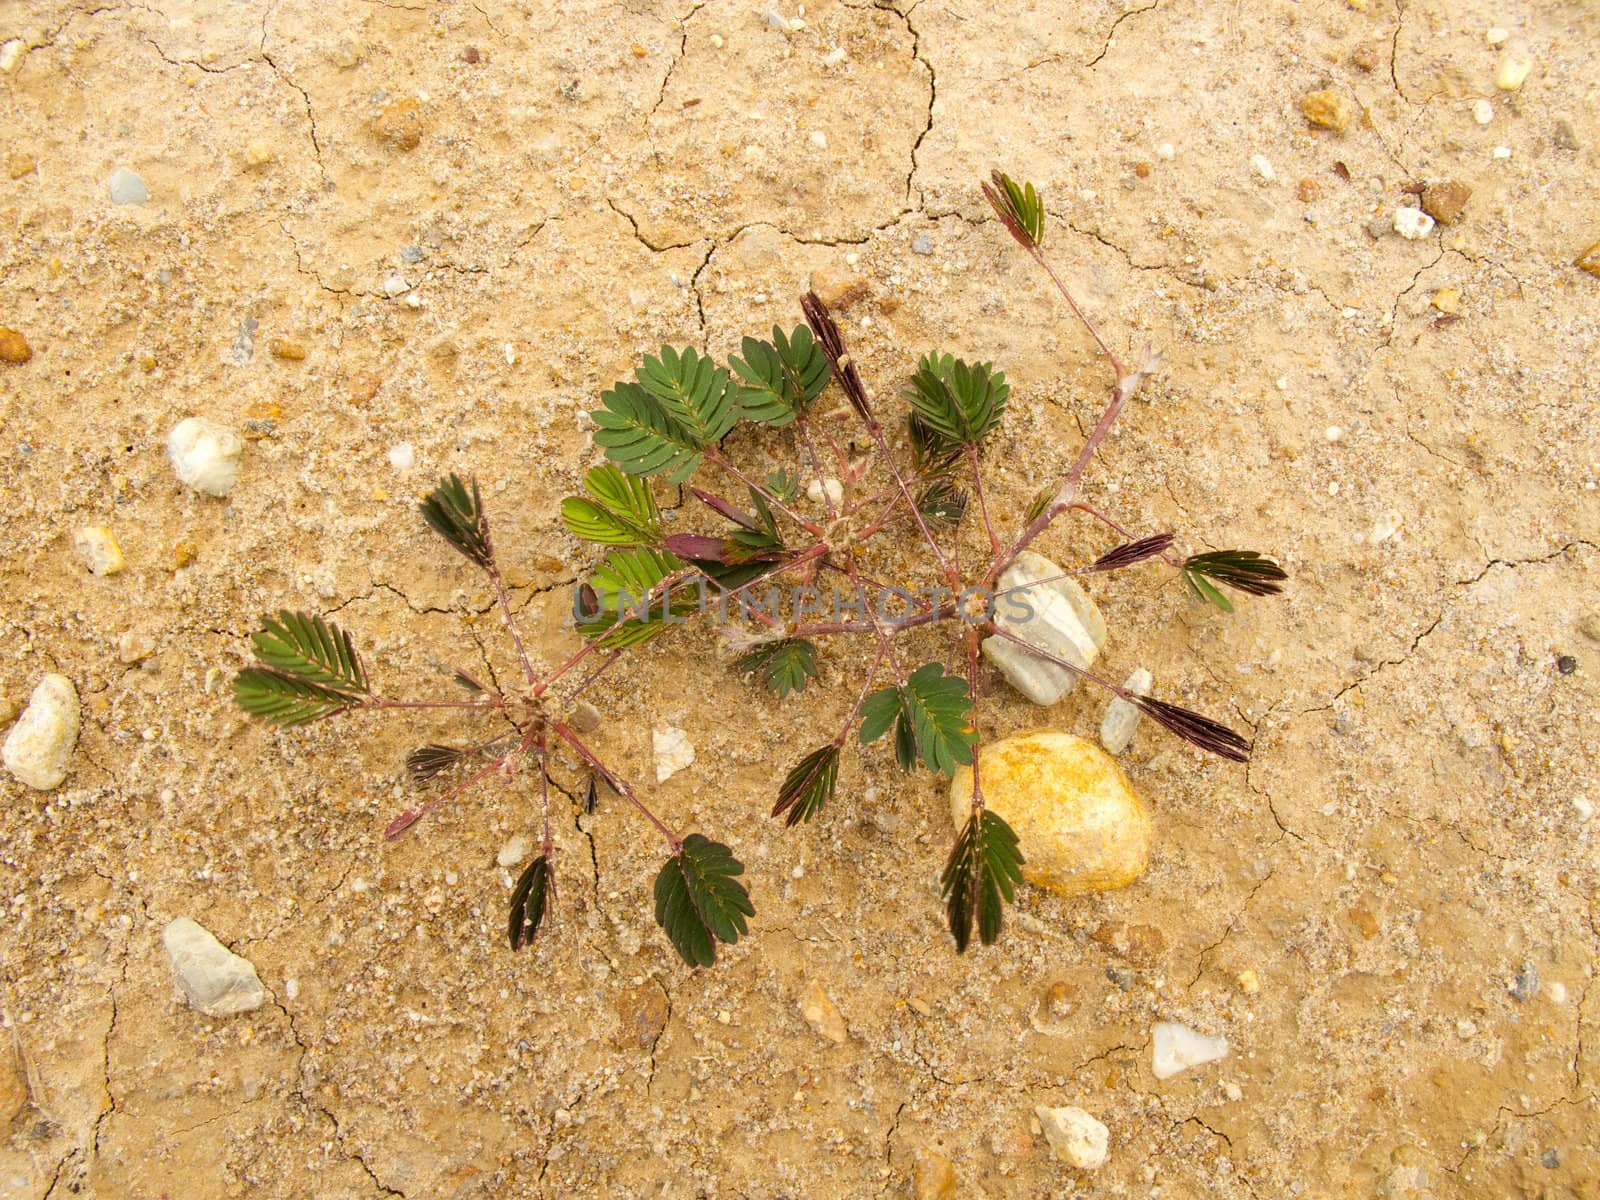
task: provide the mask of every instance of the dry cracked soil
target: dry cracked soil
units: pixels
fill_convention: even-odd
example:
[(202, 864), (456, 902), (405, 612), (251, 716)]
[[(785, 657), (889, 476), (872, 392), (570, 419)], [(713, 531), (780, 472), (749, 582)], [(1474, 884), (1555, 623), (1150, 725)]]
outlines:
[[(84, 725), (66, 783), (45, 793), (0, 776), (6, 1196), (615, 1197), (1119, 1196), (1593, 1198), (1599, 1185), (1596, 794), (1600, 700), (1600, 281), (1573, 263), (1596, 238), (1600, 8), (1577, 0), (916, 2), (163, 0), (134, 4), (12, 0), (0, 10), (0, 319), (32, 352), (0, 366), (0, 694), (8, 722), (46, 671), (75, 681)], [(1225, 718), (1254, 738), (1248, 767), (1207, 758), (1145, 724), (1124, 760), (1156, 823), (1151, 868), (1127, 889), (1075, 900), (1024, 888), (1000, 945), (958, 958), (943, 927), (937, 880), (951, 834), (938, 780), (899, 774), (881, 746), (846, 762), (837, 806), (796, 832), (768, 818), (774, 776), (833, 728), (859, 680), (859, 645), (825, 645), (821, 685), (780, 705), (737, 677), (698, 627), (624, 658), (596, 687), (600, 748), (678, 824), (711, 830), (741, 853), (758, 915), (710, 971), (685, 968), (654, 926), (648, 892), (661, 850), (625, 806), (555, 800), (563, 887), (553, 928), (530, 953), (505, 947), (503, 844), (531, 827), (536, 801), (520, 783), (487, 786), (388, 845), (382, 827), (412, 800), (405, 751), (467, 721), (357, 718), (281, 734), (245, 719), (228, 697), (260, 615), (283, 607), (338, 614), (389, 691), (435, 687), (446, 665), (514, 672), (485, 584), (420, 525), (415, 502), (447, 470), (478, 475), (535, 657), (548, 664), (575, 645), (566, 597), (595, 554), (564, 531), (556, 510), (597, 455), (587, 415), (603, 389), (664, 342), (727, 352), (797, 313), (808, 282), (832, 289), (862, 372), (890, 408), (918, 353), (936, 348), (998, 363), (1015, 389), (989, 468), (995, 519), (1010, 525), (1083, 442), (1110, 382), (1091, 342), (985, 208), (976, 185), (995, 166), (1041, 186), (1054, 259), (1117, 347), (1160, 346), (1167, 365), (1129, 410), (1089, 476), (1100, 502), (1138, 530), (1173, 529), (1185, 548), (1259, 547), (1286, 564), (1287, 593), (1222, 614), (1152, 567), (1093, 584), (1112, 626), (1107, 673), (1149, 665), (1162, 695)], [(211, 1020), (178, 996), (160, 931), (190, 915), (255, 964), (271, 998), (253, 1013)], [(166, 433), (192, 415), (247, 433), (239, 485), (223, 500), (185, 490), (166, 461)], [(1106, 1122), (1111, 1153), (1093, 1174), (1053, 1161), (1032, 1109), (1070, 1103)], [(1043, 713), (989, 680), (982, 736), (1043, 725), (1089, 733), (1104, 703), (1085, 689)], [(1162, 1081), (1151, 1073), (1152, 1026), (1165, 1019), (1229, 1039), (1229, 1057)], [(1471, 190), (1466, 206), (1415, 240), (1390, 231), (1394, 211), (1447, 180)], [(698, 761), (660, 787), (650, 777), (652, 726), (685, 729)], [(72, 548), (79, 526), (110, 526), (128, 567), (93, 577)], [(843, 1045), (819, 1039), (798, 1004), (819, 979), (849, 1026)], [(1040, 547), (1063, 560), (1110, 544), (1095, 526), (1063, 522)], [(1300, 101), (1325, 89), (1348, 127), (1312, 125)], [(144, 204), (111, 203), (117, 168), (143, 178)], [(1508, 55), (1532, 64), (1518, 89), (1496, 85)], [(757, 463), (782, 437), (737, 445)]]

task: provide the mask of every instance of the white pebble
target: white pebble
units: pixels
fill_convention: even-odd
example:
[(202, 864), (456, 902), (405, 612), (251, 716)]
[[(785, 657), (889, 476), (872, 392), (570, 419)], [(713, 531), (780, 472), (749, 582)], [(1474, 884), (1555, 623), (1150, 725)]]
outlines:
[(1496, 86), (1503, 91), (1518, 91), (1532, 71), (1533, 65), (1531, 57), (1524, 51), (1513, 48), (1507, 51), (1501, 59), (1496, 69), (1495, 80)]
[(25, 50), (25, 43), (20, 39), (10, 39), (0, 46), (0, 72), (12, 73), (20, 62)]
[(1230, 1046), (1225, 1038), (1202, 1035), (1180, 1024), (1162, 1021), (1154, 1027), (1152, 1071), (1157, 1079), (1167, 1079), (1191, 1067), (1219, 1060), (1227, 1056)]
[(1459, 1018), (1455, 1024), (1456, 1033), (1461, 1040), (1469, 1040), (1477, 1034), (1478, 1028), (1474, 1022), (1466, 1018)]
[(807, 484), (807, 496), (814, 503), (822, 503), (825, 493), (835, 509), (839, 508), (842, 503), (843, 495), (843, 487), (839, 480), (832, 478), (828, 478), (823, 480), (813, 479)]
[(516, 350), (512, 343), (508, 342), (503, 345), (502, 350), (504, 360), (507, 366), (515, 365), (517, 358)]
[(1485, 98), (1478, 98), (1472, 102), (1471, 111), (1474, 121), (1481, 126), (1487, 126), (1494, 118), (1494, 108), (1491, 102)]
[(1269, 159), (1259, 153), (1250, 158), (1251, 169), (1260, 180), (1267, 183), (1272, 183), (1276, 179), (1275, 170)]
[(125, 568), (125, 560), (117, 540), (111, 529), (103, 526), (85, 526), (75, 530), (73, 536), (74, 550), (85, 567), (95, 576), (106, 576), (116, 574)]
[(1237, 1102), (1242, 1099), (1243, 1091), (1236, 1083), (1229, 1081), (1223, 1085), (1224, 1094), (1230, 1102)]
[(112, 203), (116, 205), (141, 205), (147, 202), (149, 198), (148, 188), (142, 178), (136, 172), (124, 167), (118, 167), (111, 175), (109, 183), (109, 193)]
[(415, 454), (413, 446), (408, 442), (401, 442), (391, 447), (388, 452), (388, 458), (393, 468), (402, 471), (411, 469), (415, 463)]
[(809, 136), (810, 143), (819, 148), (826, 148), (827, 144), (827, 139), (826, 134), (820, 131), (813, 131)]
[(422, 308), (424, 303), (423, 298), (414, 292), (405, 297), (404, 303), (409, 308), (413, 310), (418, 310)]
[(1336, 425), (1332, 425), (1327, 427), (1324, 433), (1325, 439), (1330, 443), (1336, 443), (1342, 439), (1344, 432), (1342, 428)]
[(1567, 999), (1567, 990), (1564, 984), (1557, 982), (1551, 982), (1546, 989), (1549, 999), (1556, 1004), (1564, 1004)]
[(1163, 161), (1171, 161), (1175, 159), (1176, 152), (1175, 147), (1171, 142), (1164, 142), (1157, 145), (1154, 152), (1157, 158)]
[(1059, 1107), (1036, 1106), (1034, 1112), (1051, 1148), (1052, 1155), (1079, 1169), (1092, 1170), (1099, 1168), (1106, 1160), (1109, 1141), (1109, 1130), (1104, 1124), (1083, 1109), (1071, 1106)]
[(1576, 797), (1571, 802), (1574, 811), (1580, 821), (1585, 822), (1592, 818), (1594, 810), (1592, 802), (1586, 797)]
[(1486, 30), (1485, 35), (1486, 42), (1491, 46), (1498, 46), (1507, 41), (1510, 35), (1508, 30), (1503, 27), (1495, 26)]
[(190, 918), (180, 917), (170, 922), (163, 931), (163, 941), (179, 988), (191, 1006), (209, 1016), (224, 1016), (251, 1011), (262, 1006), (267, 997), (254, 966), (247, 960), (231, 952), (209, 932)]
[(653, 728), (652, 739), (657, 783), (664, 783), (673, 775), (693, 763), (695, 759), (695, 748), (689, 741), (684, 730), (671, 726)]
[(396, 273), (385, 278), (382, 285), (384, 293), (391, 299), (399, 296), (410, 290), (410, 285), (403, 275)]
[(1396, 210), (1392, 222), (1394, 230), (1403, 237), (1413, 241), (1427, 237), (1434, 228), (1434, 219), (1418, 207), (1402, 206)]
[(1395, 537), (1403, 526), (1403, 517), (1397, 512), (1390, 511), (1382, 516), (1374, 525), (1369, 535), (1369, 540), (1374, 544), (1385, 542)]
[[(1110, 754), (1118, 754), (1127, 748), (1133, 737), (1141, 718), (1141, 710), (1131, 703), (1119, 697), (1114, 697), (1109, 704), (1098, 734), (1102, 745)], [(1148, 695), (1153, 680), (1150, 671), (1140, 666), (1132, 672), (1124, 682), (1124, 688), (1140, 696)]]
[(167, 451), (178, 479), (197, 492), (214, 496), (226, 496), (236, 484), (244, 442), (228, 427), (207, 419), (190, 417), (179, 423), (168, 436)]
[(836, 48), (820, 56), (820, 62), (825, 67), (835, 67), (845, 61), (846, 51), (842, 48)]
[(525, 835), (516, 835), (507, 841), (499, 850), (496, 857), (497, 864), (504, 868), (511, 868), (521, 863), (527, 856), (531, 847), (531, 840)]
[(291, 1001), (297, 999), (300, 990), (300, 986), (296, 978), (289, 978), (284, 981), (285, 994), (286, 998)]
[(68, 764), (79, 734), (80, 718), (78, 695), (71, 680), (59, 674), (46, 674), (34, 689), (28, 705), (8, 735), (0, 755), (8, 771), (19, 781), (36, 790), (51, 790), (60, 785), (67, 775)]
[(1506, 160), (1512, 158), (1512, 151), (1509, 146), (1495, 146), (1492, 152), (1492, 157), (1496, 160)]
[(715, 33), (710, 36), (709, 41), (713, 48), (720, 49), (724, 47), (725, 41), (721, 35)]

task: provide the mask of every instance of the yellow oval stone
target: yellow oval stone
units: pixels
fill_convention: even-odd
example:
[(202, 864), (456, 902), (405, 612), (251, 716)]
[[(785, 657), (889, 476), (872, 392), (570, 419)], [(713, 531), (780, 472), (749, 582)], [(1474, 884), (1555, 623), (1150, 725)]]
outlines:
[[(1042, 730), (1006, 738), (983, 747), (977, 758), (985, 804), (1016, 831), (1025, 861), (1022, 874), (1027, 882), (1065, 895), (1079, 895), (1119, 888), (1138, 878), (1147, 867), (1152, 827), (1147, 811), (1114, 759), (1086, 739), (1058, 731)], [(972, 792), (972, 768), (959, 768), (951, 783), (951, 816), (958, 829), (969, 819)]]

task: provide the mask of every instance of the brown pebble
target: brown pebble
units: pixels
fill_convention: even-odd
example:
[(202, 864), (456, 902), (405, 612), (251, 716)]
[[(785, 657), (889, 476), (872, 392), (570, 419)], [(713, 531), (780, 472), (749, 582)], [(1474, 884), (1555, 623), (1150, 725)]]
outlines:
[(802, 993), (800, 1004), (801, 1014), (808, 1025), (820, 1036), (836, 1044), (843, 1044), (848, 1038), (847, 1026), (844, 1018), (819, 979), (812, 979)]
[(0, 361), (16, 364), (25, 364), (32, 358), (32, 349), (22, 333), (0, 326)]
[(642, 45), (634, 42), (631, 47), (631, 51), (634, 57), (639, 58), (647, 57), (648, 53), (647, 49)]
[(1553, 141), (1557, 148), (1568, 151), (1577, 151), (1580, 147), (1576, 133), (1571, 123), (1563, 118), (1559, 118), (1554, 122), (1553, 135)]
[(620, 1047), (652, 1048), (661, 1035), (668, 1018), (667, 1000), (661, 986), (655, 982), (647, 980), (644, 984), (621, 992), (614, 1003), (620, 1021), (614, 1043)]
[(371, 401), (376, 395), (381, 385), (380, 377), (371, 372), (359, 372), (350, 378), (347, 385), (348, 394), (351, 401), (357, 404), (364, 404)]
[(282, 413), (281, 406), (273, 401), (258, 401), (248, 406), (243, 415), (241, 434), (246, 440), (256, 440), (272, 436), (276, 431), (276, 424)]
[(1379, 932), (1379, 924), (1364, 898), (1357, 900), (1356, 904), (1348, 910), (1348, 916), (1364, 939), (1370, 939)]
[(953, 1200), (957, 1193), (957, 1177), (953, 1163), (942, 1155), (924, 1148), (917, 1151), (913, 1172), (913, 1194), (917, 1200)]
[(1426, 184), (1421, 193), (1421, 208), (1437, 221), (1446, 224), (1455, 223), (1461, 216), (1473, 190), (1467, 185), (1455, 180), (1445, 180)]
[(1371, 72), (1378, 66), (1381, 60), (1380, 49), (1376, 43), (1367, 43), (1357, 47), (1352, 53), (1350, 60), (1353, 65), (1363, 72)]
[(1131, 925), (1127, 931), (1127, 957), (1134, 962), (1143, 965), (1149, 965), (1158, 961), (1165, 949), (1165, 940), (1162, 932), (1159, 928), (1149, 925)]
[(1137, 177), (1143, 179), (1149, 177), (1152, 171), (1152, 165), (1147, 161), (1139, 161), (1134, 164), (1134, 172)]
[(7, 170), (10, 178), (14, 180), (19, 179), (36, 170), (37, 162), (33, 156), (22, 152), (14, 152), (7, 155)]
[(306, 358), (306, 350), (303, 344), (292, 340), (277, 338), (272, 338), (269, 343), (268, 349), (272, 356), (279, 359), (293, 361), (300, 361)]
[(468, 45), (462, 52), (461, 57), (462, 61), (470, 65), (476, 65), (482, 61), (482, 56), (477, 47)]
[(869, 289), (868, 281), (853, 272), (820, 269), (812, 273), (810, 281), (811, 289), (829, 309), (846, 307), (865, 296)]
[(390, 103), (373, 122), (373, 131), (380, 139), (399, 149), (408, 150), (414, 149), (420, 142), (423, 131), (423, 121), (417, 101), (409, 98)]
[(1302, 98), (1300, 105), (1302, 113), (1311, 125), (1342, 133), (1347, 128), (1355, 114), (1354, 106), (1348, 98), (1335, 91), (1326, 89), (1309, 93)]
[(1299, 180), (1297, 188), (1297, 195), (1300, 201), (1307, 203), (1315, 201), (1320, 196), (1320, 188), (1316, 181), (1308, 177), (1304, 177)]
[(174, 545), (172, 553), (172, 564), (171, 569), (175, 572), (191, 564), (196, 558), (198, 554), (198, 545), (192, 541), (180, 541)]
[(1044, 992), (1043, 1007), (1048, 1015), (1058, 1019), (1068, 1015), (1076, 1002), (1078, 993), (1076, 985), (1068, 979), (1053, 981)]
[(1600, 241), (1597, 241), (1575, 258), (1574, 265), (1600, 279)]

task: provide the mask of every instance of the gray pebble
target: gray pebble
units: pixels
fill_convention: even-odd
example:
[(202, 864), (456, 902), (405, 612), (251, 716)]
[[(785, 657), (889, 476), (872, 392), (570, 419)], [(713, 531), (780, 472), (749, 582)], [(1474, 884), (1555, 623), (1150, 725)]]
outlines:
[(259, 319), (247, 316), (243, 321), (228, 353), (224, 355), (225, 361), (232, 365), (245, 366), (253, 356), (255, 335), (259, 327)]
[(1509, 989), (1510, 993), (1514, 999), (1523, 1002), (1530, 1001), (1540, 988), (1540, 978), (1536, 967), (1530, 962), (1524, 962)]
[(1134, 972), (1129, 968), (1118, 966), (1111, 966), (1106, 969), (1106, 978), (1122, 991), (1127, 991), (1132, 988), (1135, 977)]
[(1553, 1148), (1548, 1148), (1541, 1154), (1541, 1165), (1547, 1169), (1557, 1169), (1560, 1165), (1560, 1157), (1558, 1151)]
[(912, 244), (912, 249), (914, 253), (921, 255), (932, 255), (933, 249), (931, 238), (924, 234), (915, 237)]
[(163, 929), (163, 940), (178, 986), (191, 1006), (210, 1016), (224, 1016), (256, 1010), (266, 1002), (266, 993), (252, 963), (231, 952), (208, 931), (190, 918), (180, 916)]
[(119, 167), (112, 173), (109, 183), (110, 199), (114, 205), (142, 205), (148, 201), (149, 193), (146, 184), (138, 174), (126, 167)]
[(1383, 238), (1393, 231), (1393, 218), (1380, 216), (1369, 222), (1366, 226), (1367, 233), (1376, 240)]
[(415, 264), (421, 262), (423, 258), (423, 252), (419, 246), (415, 245), (408, 245), (401, 250), (400, 255), (402, 262), (409, 264)]

